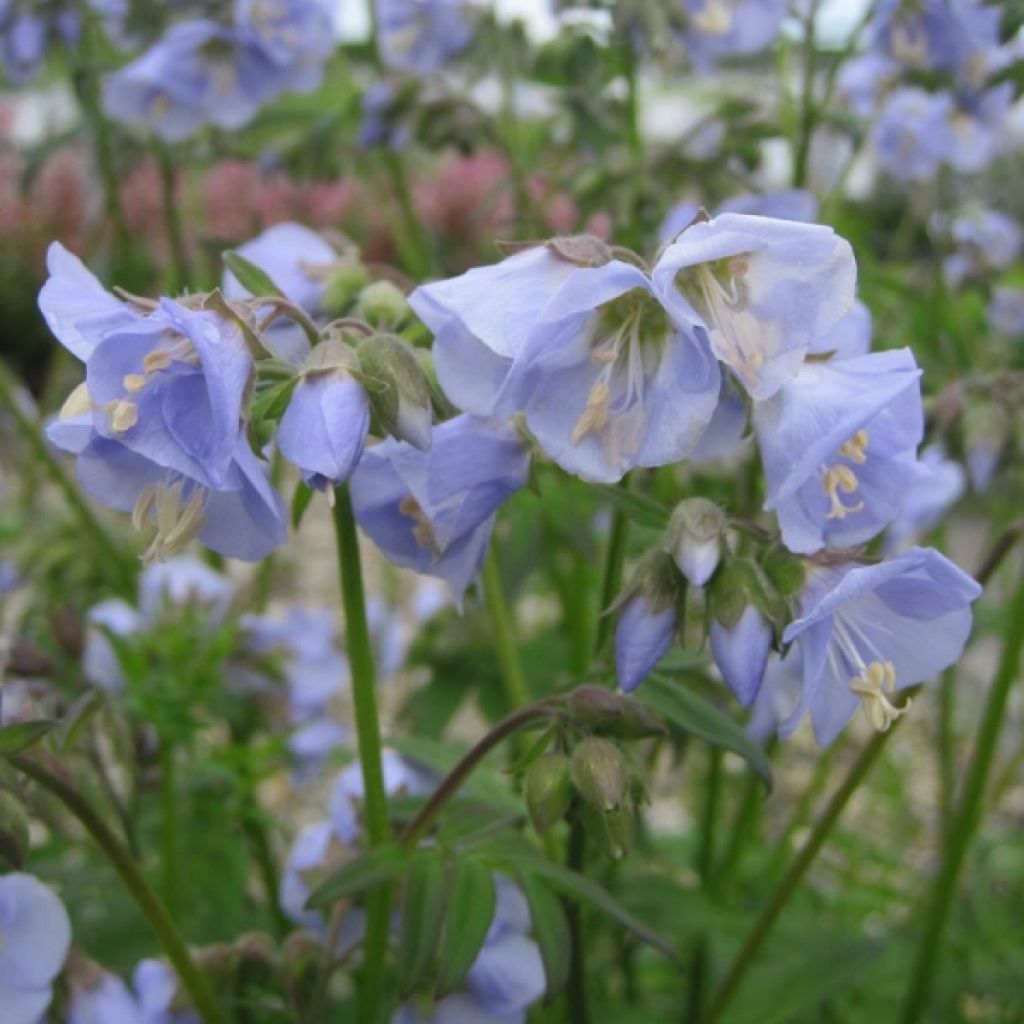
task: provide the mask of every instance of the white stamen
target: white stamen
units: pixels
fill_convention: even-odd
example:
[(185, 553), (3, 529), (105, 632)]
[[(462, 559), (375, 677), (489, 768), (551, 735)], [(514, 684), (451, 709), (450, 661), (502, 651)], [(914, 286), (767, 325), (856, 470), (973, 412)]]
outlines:
[(138, 421), (138, 407), (132, 402), (125, 399), (117, 399), (107, 404), (106, 411), (111, 429), (116, 434), (121, 434), (135, 426)]
[(850, 690), (861, 699), (863, 709), (866, 717), (873, 728), (880, 732), (886, 732), (895, 721), (909, 709), (912, 701), (908, 698), (902, 708), (895, 706), (888, 697), (895, 691), (895, 670), (891, 661), (882, 662), (876, 660), (867, 665), (859, 676), (851, 677)]
[(62, 420), (69, 420), (90, 411), (92, 407), (92, 401), (85, 382), (82, 382), (69, 394), (60, 411), (58, 418)]
[(133, 527), (140, 530), (151, 517), (156, 524), (156, 534), (142, 557), (143, 563), (148, 564), (156, 560), (163, 561), (180, 551), (199, 535), (205, 523), (206, 493), (202, 488), (196, 487), (188, 498), (184, 499), (184, 482), (180, 480), (171, 483), (164, 481), (150, 485), (140, 493), (132, 512)]

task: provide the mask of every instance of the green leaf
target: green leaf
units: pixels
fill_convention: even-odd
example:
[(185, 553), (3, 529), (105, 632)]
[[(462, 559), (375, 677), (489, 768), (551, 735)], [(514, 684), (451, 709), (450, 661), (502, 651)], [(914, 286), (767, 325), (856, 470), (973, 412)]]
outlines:
[(571, 938), (568, 923), (561, 901), (550, 890), (531, 875), (521, 875), (520, 883), (529, 907), (533, 928), (533, 934), (541, 953), (547, 983), (545, 1001), (549, 1001), (566, 986), (570, 964)]
[(468, 972), (482, 947), (493, 919), (496, 903), (496, 894), (493, 874), (480, 863), (462, 857), (455, 862), (448, 908), (447, 922), (441, 946), (436, 985), (436, 996), (442, 997), (458, 987)]
[(613, 504), (632, 522), (657, 530), (661, 530), (667, 527), (672, 511), (655, 500), (641, 494), (626, 490), (621, 487), (609, 485), (595, 485), (594, 490)]
[(397, 958), (397, 983), (399, 996), (406, 997), (419, 990), (428, 974), (436, 956), (442, 930), (445, 922), (450, 880), (449, 865), (435, 850), (415, 861), (408, 873), (403, 896)]
[(0, 729), (0, 756), (10, 757), (20, 753), (33, 745), (49, 732), (58, 724), (55, 720), (42, 719), (15, 723)]
[(62, 751), (70, 749), (84, 728), (105, 703), (105, 695), (97, 689), (91, 688), (84, 692), (74, 701), (61, 720), (55, 734), (58, 749)]
[(500, 870), (523, 876), (533, 876), (546, 882), (550, 888), (575, 901), (592, 907), (617, 922), (639, 939), (656, 949), (672, 961), (679, 963), (678, 954), (667, 941), (628, 911), (621, 903), (604, 888), (582, 875), (533, 853), (521, 852), (514, 848), (492, 848), (488, 853)]
[(291, 523), (294, 530), (298, 529), (316, 491), (303, 482), (299, 482), (296, 487), (291, 506)]
[(255, 297), (273, 296), (284, 297), (283, 293), (267, 273), (234, 250), (228, 250), (223, 253), (223, 261), (227, 269), (231, 271), (245, 289)]
[(763, 750), (753, 741), (739, 724), (719, 711), (680, 682), (668, 679), (658, 673), (648, 678), (636, 694), (642, 701), (678, 729), (697, 736), (710, 744), (733, 752), (744, 758), (770, 790), (772, 784), (771, 765)]
[(254, 421), (278, 421), (283, 415), (300, 377), (296, 376), (286, 380), (277, 382), (269, 386), (258, 390), (251, 405), (251, 416)]
[(397, 843), (389, 843), (370, 850), (355, 860), (348, 862), (314, 889), (306, 903), (307, 909), (320, 909), (341, 899), (359, 894), (403, 875), (420, 855), (419, 851), (411, 851)]

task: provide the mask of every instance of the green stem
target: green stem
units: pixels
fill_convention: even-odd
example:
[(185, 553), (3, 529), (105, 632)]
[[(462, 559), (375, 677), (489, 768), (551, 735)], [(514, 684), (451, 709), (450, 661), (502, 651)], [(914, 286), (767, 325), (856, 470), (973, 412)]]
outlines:
[(187, 289), (190, 283), (190, 270), (185, 246), (183, 229), (177, 197), (175, 193), (176, 175), (175, 164), (167, 148), (162, 146), (156, 150), (160, 173), (162, 206), (171, 261), (171, 281), (170, 290), (175, 293), (179, 293)]
[(884, 733), (876, 733), (863, 749), (848, 774), (830, 800), (807, 841), (777, 886), (769, 902), (760, 914), (715, 994), (708, 1012), (703, 1019), (704, 1024), (712, 1024), (720, 1018), (731, 1001), (781, 912), (801, 883), (853, 793), (875, 762), (891, 731)]
[(955, 738), (953, 724), (953, 713), (956, 679), (955, 667), (950, 667), (941, 676), (938, 723), (939, 801), (941, 832), (943, 836), (950, 825), (955, 797), (956, 774)]
[(507, 711), (511, 712), (528, 703), (530, 698), (519, 654), (511, 612), (505, 596), (497, 554), (493, 543), (484, 562), (482, 575), (485, 601), (492, 625), (494, 645), (498, 656), (505, 688)]
[(760, 816), (760, 796), (763, 784), (759, 777), (750, 770), (746, 776), (743, 792), (736, 810), (726, 849), (720, 861), (715, 874), (715, 889), (720, 895), (728, 889), (756, 823)]
[[(567, 1024), (588, 1024), (589, 1018), (587, 995), (582, 919), (582, 908), (578, 902), (565, 898), (563, 904), (568, 925), (570, 941), (570, 957), (569, 972), (566, 991)], [(577, 814), (572, 818), (566, 856), (566, 866), (575, 873), (582, 874), (585, 866), (586, 842), (586, 832)]]
[(816, 107), (814, 99), (815, 74), (817, 57), (816, 36), (816, 25), (818, 0), (810, 0), (804, 25), (805, 35), (803, 51), (803, 89), (798, 133), (794, 155), (793, 183), (795, 188), (802, 188), (806, 183), (810, 150), (816, 118)]
[[(375, 689), (375, 670), (366, 614), (361, 565), (355, 521), (347, 485), (336, 488), (333, 513), (342, 601), (345, 616), (347, 649), (350, 666), (358, 748), (364, 787), (364, 813), (368, 843), (371, 848), (387, 842), (391, 835), (382, 765), (380, 730)], [(389, 935), (390, 889), (381, 885), (367, 896), (367, 919), (359, 1007), (361, 1024), (376, 1024), (384, 988), (384, 975)]]
[(116, 545), (84, 499), (76, 486), (66, 473), (61, 463), (44, 440), (39, 424), (25, 412), (17, 397), (17, 383), (4, 362), (0, 358), (0, 404), (7, 409), (36, 460), (44, 466), (87, 532), (101, 557), (100, 563), (123, 593), (134, 593), (135, 573), (131, 563)]
[(178, 890), (177, 805), (175, 755), (173, 745), (165, 738), (161, 736), (159, 748), (161, 816), (160, 821), (160, 872), (162, 896), (170, 912), (174, 915), (178, 906)]
[(165, 906), (148, 884), (130, 853), (79, 792), (36, 760), (26, 755), (18, 755), (9, 759), (12, 765), (56, 797), (88, 832), (107, 857), (153, 929), (204, 1024), (227, 1024), (227, 1019), (216, 999), (208, 980), (193, 959)]
[[(612, 626), (613, 616), (606, 614), (621, 590), (628, 538), (629, 520), (620, 508), (616, 506), (613, 511), (613, 515), (606, 556), (599, 611), (595, 649), (598, 654), (603, 650)], [(629, 489), (629, 477), (624, 477), (618, 485), (625, 490)]]
[(944, 839), (941, 864), (924, 920), (910, 981), (899, 1019), (904, 1024), (913, 1024), (927, 1011), (931, 986), (937, 962), (940, 942), (955, 893), (960, 872), (972, 838), (981, 820), (984, 794), (995, 753), (1009, 693), (1020, 669), (1022, 646), (1024, 642), (1024, 576), (1022, 576), (1008, 608), (1002, 652), (994, 681), (985, 704), (975, 749), (966, 773), (962, 795)]
[(396, 243), (408, 273), (415, 281), (422, 281), (430, 275), (433, 260), (429, 243), (420, 220), (416, 213), (403, 159), (399, 153), (387, 148), (382, 156), (391, 181), (397, 203), (398, 216), (395, 223)]

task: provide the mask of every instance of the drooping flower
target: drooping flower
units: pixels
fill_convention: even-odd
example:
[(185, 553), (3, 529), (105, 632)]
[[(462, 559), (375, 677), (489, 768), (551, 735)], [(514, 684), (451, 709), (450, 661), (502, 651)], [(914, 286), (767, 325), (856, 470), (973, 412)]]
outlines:
[(670, 647), (677, 623), (678, 612), (674, 603), (659, 607), (652, 605), (649, 595), (639, 592), (628, 600), (620, 612), (615, 635), (616, 672), (619, 685), (625, 692), (632, 692), (651, 673)]
[(52, 984), (68, 956), (71, 939), (71, 925), (63, 904), (53, 890), (31, 875), (19, 871), (0, 876), (0, 1005), (3, 1009), (5, 1024), (35, 1024), (42, 1019), (52, 999)]
[(498, 409), (523, 409), (529, 429), (547, 455), (569, 472), (591, 481), (615, 482), (632, 468), (659, 466), (678, 461), (692, 453), (713, 413), (719, 394), (720, 374), (703, 335), (672, 310), (646, 272), (627, 262), (612, 260), (600, 266), (576, 268), (544, 306), (511, 367), (498, 402)]
[(691, 59), (699, 71), (710, 71), (716, 60), (726, 57), (755, 54), (767, 49), (778, 35), (786, 10), (785, 0), (682, 0), (685, 21), (684, 40)]
[(145, 316), (117, 303), (69, 253), (56, 249), (56, 273), (44, 287), (41, 300), (48, 319), (57, 325), (59, 339), (86, 363), (86, 377), (46, 433), (56, 446), (77, 456), (78, 476), (87, 491), (107, 506), (132, 513), (137, 529), (152, 520), (157, 530), (146, 560), (170, 557), (196, 537), (222, 554), (253, 560), (263, 557), (285, 538), (283, 504), (271, 486), (244, 433), (243, 405), (253, 365), (238, 326), (214, 313), (164, 299)]
[(48, 50), (55, 41), (71, 47), (77, 44), (81, 26), (81, 16), (74, 3), (59, 2), (44, 5), (32, 0), (1, 0), (0, 5), (0, 64), (7, 78), (15, 85), (23, 85), (35, 77), (41, 69)]
[(900, 550), (916, 540), (937, 524), (965, 490), (966, 479), (963, 467), (957, 462), (948, 458), (941, 443), (934, 443), (925, 448), (914, 467), (901, 512), (887, 528), (885, 550), (890, 553)]
[(386, 66), (392, 69), (418, 75), (428, 74), (439, 69), (467, 46), (473, 35), (473, 29), (466, 0), (372, 0), (376, 8), (378, 42), (381, 58)]
[(277, 430), (276, 441), (282, 456), (300, 469), (307, 485), (323, 491), (336, 486), (352, 474), (361, 457), (370, 424), (370, 400), (365, 388), (351, 373), (350, 350), (342, 344), (327, 340), (313, 348), (303, 367), (302, 371)]
[(918, 369), (909, 350), (873, 353), (852, 359), (810, 362), (770, 400), (755, 404), (754, 422), (764, 468), (767, 491), (765, 508), (776, 511), (784, 543), (792, 552), (811, 553), (826, 547), (850, 547), (871, 539), (901, 512), (924, 428)]
[(529, 938), (530, 914), (523, 894), (509, 879), (496, 874), (495, 883), (497, 896), (493, 920), (484, 943), (459, 990), (439, 1000), (429, 1013), (423, 1013), (412, 1004), (403, 1004), (392, 1019), (392, 1024), (468, 1024), (473, 1021), (518, 1022), (525, 1020), (526, 1010), (543, 996), (547, 986), (543, 963), (536, 943)]
[(546, 246), (538, 246), (509, 257), (492, 266), (471, 269), (460, 276), (420, 286), (409, 297), (409, 305), (434, 334), (433, 356), (439, 381), (448, 398), (464, 412), (486, 417), (496, 413), (496, 400), (515, 358), (519, 355), (544, 305), (576, 267)]
[(457, 601), (480, 570), (487, 548), (498, 507), (527, 481), (530, 454), (510, 426), (464, 414), (434, 428), (431, 450), (424, 452), (407, 443), (388, 440), (366, 450), (349, 484), (357, 523), (391, 562), (447, 581)]
[(851, 246), (827, 227), (738, 214), (723, 214), (711, 220), (698, 220), (685, 230), (665, 249), (653, 271), (655, 290), (676, 319), (708, 333), (712, 353), (735, 373), (752, 397), (761, 401), (772, 396), (799, 368), (809, 347), (853, 308), (856, 268)]
[(914, 548), (882, 564), (811, 567), (800, 603), (800, 616), (786, 628), (782, 641), (792, 646), (771, 682), (792, 694), (799, 684), (800, 702), (788, 717), (787, 730), (794, 729), (803, 710), (809, 710), (817, 741), (824, 747), (831, 743), (860, 707), (873, 727), (884, 732), (907, 708), (907, 702), (897, 703), (899, 690), (928, 680), (959, 658), (969, 635), (972, 621), (971, 604), (982, 591), (975, 581), (934, 549)]
[(754, 604), (748, 604), (735, 622), (728, 626), (713, 615), (709, 628), (709, 638), (713, 658), (723, 678), (743, 706), (751, 706), (760, 691), (771, 649), (772, 633), (771, 627)]
[(972, 174), (985, 170), (1005, 148), (1008, 142), (1007, 119), (1014, 101), (1014, 90), (1011, 83), (1006, 82), (987, 90), (958, 94), (950, 115), (946, 161), (954, 170), (964, 174)]
[(1006, 339), (1019, 339), (1024, 337), (1024, 289), (1003, 286), (995, 288), (987, 310), (988, 323), (993, 332)]

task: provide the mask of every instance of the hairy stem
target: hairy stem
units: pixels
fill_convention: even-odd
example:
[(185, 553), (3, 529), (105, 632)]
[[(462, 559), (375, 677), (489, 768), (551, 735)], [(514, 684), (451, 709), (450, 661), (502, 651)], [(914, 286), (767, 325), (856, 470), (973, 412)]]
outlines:
[(11, 764), (57, 798), (88, 832), (109, 860), (153, 929), (204, 1024), (227, 1024), (227, 1018), (217, 1001), (207, 978), (198, 967), (162, 901), (147, 883), (131, 854), (83, 796), (75, 789), (33, 757), (22, 754), (10, 758)]

